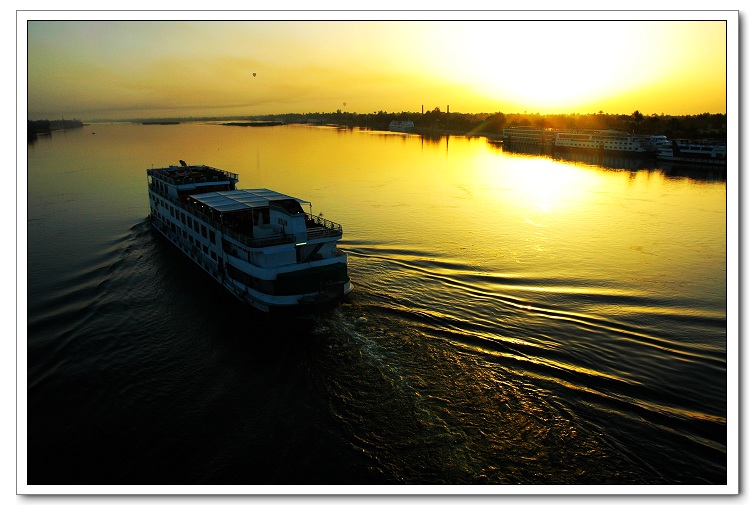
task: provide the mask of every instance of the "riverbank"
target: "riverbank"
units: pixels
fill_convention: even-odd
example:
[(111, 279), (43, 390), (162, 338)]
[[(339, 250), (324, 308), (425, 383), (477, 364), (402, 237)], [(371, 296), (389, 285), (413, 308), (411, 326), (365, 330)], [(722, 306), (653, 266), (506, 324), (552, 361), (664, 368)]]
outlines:
[(37, 121), (27, 120), (27, 130), (28, 134), (38, 134), (49, 133), (54, 131), (75, 128), (80, 128), (85, 125), (82, 121), (74, 119), (70, 120), (60, 119), (62, 120), (35, 120)]

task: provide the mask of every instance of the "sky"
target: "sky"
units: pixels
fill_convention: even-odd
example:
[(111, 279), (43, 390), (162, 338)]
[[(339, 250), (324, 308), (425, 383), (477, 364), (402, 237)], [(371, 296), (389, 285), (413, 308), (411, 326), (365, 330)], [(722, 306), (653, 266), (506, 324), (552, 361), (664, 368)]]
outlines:
[(727, 113), (727, 21), (705, 12), (706, 21), (689, 20), (690, 13), (667, 20), (612, 17), (592, 20), (536, 19), (507, 21), (500, 12), (497, 19), (396, 21), (308, 20), (253, 21), (45, 20), (43, 14), (31, 12), (22, 28), (27, 29), (27, 119), (110, 119), (231, 116), (346, 111), (359, 113), (440, 110), (467, 113), (563, 113), (670, 114)]

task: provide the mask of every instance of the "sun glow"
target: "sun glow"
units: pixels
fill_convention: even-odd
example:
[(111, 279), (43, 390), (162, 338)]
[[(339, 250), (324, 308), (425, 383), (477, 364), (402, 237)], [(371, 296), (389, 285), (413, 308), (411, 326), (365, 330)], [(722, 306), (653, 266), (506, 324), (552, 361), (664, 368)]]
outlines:
[[(552, 215), (579, 203), (579, 199), (584, 196), (590, 178), (586, 174), (578, 173), (571, 173), (562, 166), (554, 166), (553, 162), (541, 159), (523, 159), (517, 162), (517, 167), (521, 166), (521, 169), (528, 169), (527, 173), (512, 174), (509, 178), (510, 184), (519, 199), (523, 212), (529, 212), (533, 214)], [(530, 223), (536, 224), (541, 223), (531, 219)]]
[[(707, 109), (712, 112), (724, 112), (726, 47), (725, 42), (726, 22), (627, 22), (623, 21), (519, 22), (473, 22), (434, 26), (435, 38), (442, 42), (437, 54), (444, 56), (442, 65), (434, 64), (434, 73), (441, 75), (441, 80), (463, 83), (467, 98), (487, 99), (487, 103), (501, 105), (504, 112), (562, 113), (581, 112), (632, 112), (635, 108), (647, 112), (669, 112), (691, 100), (690, 83), (705, 86), (704, 102), (718, 97), (722, 109)], [(705, 49), (700, 53), (690, 52), (690, 40), (705, 40)], [(695, 62), (693, 56), (704, 55), (706, 63)], [(451, 31), (457, 36), (451, 40), (440, 35)], [(705, 67), (712, 66), (710, 74), (700, 72)], [(484, 49), (497, 48), (495, 54)]]
[[(573, 210), (596, 184), (596, 177), (581, 169), (577, 169), (565, 164), (554, 162), (551, 158), (510, 156), (502, 161), (499, 154), (491, 153), (477, 159), (472, 169), (481, 171), (485, 176), (478, 179), (479, 183), (488, 185), (485, 190), (490, 197), (492, 203), (503, 202), (507, 204), (520, 206), (516, 209), (526, 222), (534, 226), (547, 225), (552, 217)], [(517, 173), (509, 173), (512, 168), (516, 169)]]

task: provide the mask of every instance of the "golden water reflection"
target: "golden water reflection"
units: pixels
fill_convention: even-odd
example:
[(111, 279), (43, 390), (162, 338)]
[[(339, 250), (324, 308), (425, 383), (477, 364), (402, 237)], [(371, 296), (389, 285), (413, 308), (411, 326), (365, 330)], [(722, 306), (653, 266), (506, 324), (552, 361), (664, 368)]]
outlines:
[[(648, 291), (663, 297), (685, 294), (696, 288), (718, 304), (725, 302), (726, 183), (667, 177), (659, 169), (619, 170), (543, 156), (509, 153), (490, 145), (485, 138), (452, 137), (433, 140), (415, 135), (306, 126), (228, 127), (216, 124), (186, 124), (167, 126), (92, 125), (91, 135), (109, 154), (92, 170), (93, 157), (89, 155), (89, 169), (69, 174), (79, 192), (88, 187), (97, 202), (106, 202), (119, 191), (131, 191), (125, 182), (142, 181), (143, 169), (184, 161), (207, 164), (238, 173), (241, 188), (266, 187), (312, 201), (314, 212), (344, 225), (346, 243), (422, 256), (442, 269), (462, 265), (482, 273), (537, 278), (537, 282), (567, 278), (570, 286)], [(75, 145), (87, 145), (87, 137), (60, 142), (60, 151), (74, 156), (88, 154)], [(127, 173), (107, 173), (112, 167), (122, 167)], [(114, 188), (105, 184), (109, 180), (121, 182)], [(74, 159), (70, 160), (71, 170), (78, 169)]]

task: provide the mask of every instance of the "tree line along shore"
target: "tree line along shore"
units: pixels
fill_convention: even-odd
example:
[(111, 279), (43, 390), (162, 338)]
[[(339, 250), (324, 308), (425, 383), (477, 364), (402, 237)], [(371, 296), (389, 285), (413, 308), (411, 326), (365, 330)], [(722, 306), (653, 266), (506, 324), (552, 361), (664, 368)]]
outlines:
[(27, 131), (29, 138), (39, 134), (46, 134), (58, 130), (84, 127), (84, 123), (81, 121), (76, 119), (70, 120), (61, 119), (59, 120), (27, 120)]
[[(117, 120), (144, 124), (169, 124), (207, 121), (226, 122), (231, 125), (258, 126), (309, 123), (350, 127), (363, 127), (379, 130), (388, 130), (391, 120), (411, 121), (414, 126), (412, 132), (431, 135), (459, 135), (484, 136), (493, 139), (501, 139), (503, 128), (527, 126), (567, 130), (589, 129), (598, 130), (617, 130), (641, 134), (660, 134), (675, 139), (702, 139), (726, 141), (726, 114), (668, 115), (655, 113), (646, 115), (636, 111), (631, 114), (608, 114), (602, 112), (587, 114), (493, 113), (469, 114), (445, 111), (436, 106), (434, 109), (421, 112), (396, 112), (376, 111), (372, 113), (357, 113), (338, 110), (330, 113), (296, 113), (256, 116), (166, 118), (148, 118)], [(83, 127), (85, 123), (75, 120), (46, 120), (28, 121), (29, 136), (65, 129)], [(116, 120), (92, 120), (100, 122)]]

